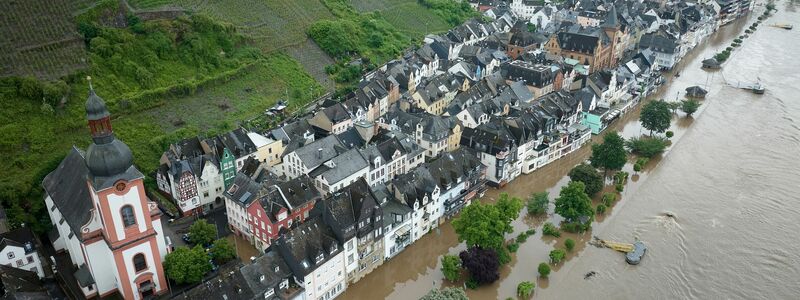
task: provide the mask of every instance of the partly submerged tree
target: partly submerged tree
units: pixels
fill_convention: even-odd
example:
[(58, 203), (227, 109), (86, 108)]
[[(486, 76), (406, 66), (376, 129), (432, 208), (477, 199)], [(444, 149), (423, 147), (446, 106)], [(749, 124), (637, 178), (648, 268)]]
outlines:
[(613, 170), (619, 170), (624, 166), (627, 161), (627, 154), (624, 147), (625, 140), (616, 132), (613, 131), (608, 133), (604, 136), (603, 143), (599, 144), (592, 144), (592, 154), (590, 158), (591, 165), (597, 168), (601, 168), (606, 171)]
[(656, 101), (652, 101), (644, 105), (641, 111), (640, 117), (640, 121), (643, 127), (653, 132), (662, 133), (668, 129), (670, 125), (672, 115), (669, 104), (663, 100)]
[(469, 272), (470, 278), (474, 280), (480, 285), (491, 283), (499, 279), (499, 268), (500, 266), (499, 259), (495, 250), (491, 249), (486, 249), (474, 246), (460, 253), (462, 264)]
[(561, 189), (559, 197), (555, 201), (555, 212), (565, 218), (567, 222), (573, 222), (578, 221), (583, 217), (588, 217), (592, 216), (594, 211), (592, 207), (591, 200), (584, 190), (584, 184), (581, 182), (570, 182)]
[(580, 164), (572, 169), (569, 173), (570, 180), (584, 183), (585, 187), (585, 192), (590, 196), (594, 195), (602, 190), (604, 182), (602, 175), (593, 167), (589, 165), (585, 164)]
[(445, 278), (450, 281), (453, 282), (457, 281), (460, 277), (461, 269), (461, 261), (459, 256), (453, 255), (444, 255), (441, 260), (442, 264), (442, 268), (441, 269), (443, 273)]

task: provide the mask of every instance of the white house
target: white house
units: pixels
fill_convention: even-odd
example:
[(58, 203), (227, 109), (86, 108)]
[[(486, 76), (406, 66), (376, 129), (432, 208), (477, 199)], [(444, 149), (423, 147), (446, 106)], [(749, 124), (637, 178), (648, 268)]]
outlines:
[(33, 233), (30, 228), (25, 227), (0, 234), (0, 264), (36, 273), (41, 279), (44, 275), (41, 259), (38, 252), (38, 243)]

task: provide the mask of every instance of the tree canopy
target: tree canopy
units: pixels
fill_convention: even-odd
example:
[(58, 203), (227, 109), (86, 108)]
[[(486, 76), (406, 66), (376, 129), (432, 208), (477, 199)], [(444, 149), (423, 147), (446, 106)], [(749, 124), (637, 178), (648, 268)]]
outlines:
[(464, 289), (455, 287), (446, 287), (448, 288), (438, 289), (434, 288), (427, 294), (419, 300), (469, 300)]
[(603, 143), (599, 144), (592, 144), (592, 154), (590, 158), (591, 165), (597, 168), (602, 168), (606, 170), (619, 170), (624, 166), (627, 161), (627, 155), (624, 146), (624, 139), (616, 132), (613, 131), (608, 133), (604, 136)]
[(539, 215), (546, 213), (548, 208), (549, 200), (549, 192), (539, 192), (537, 193), (533, 193), (529, 199), (527, 204), (528, 214)]
[(517, 294), (519, 297), (526, 298), (530, 297), (533, 293), (534, 287), (535, 289), (535, 284), (531, 282), (527, 281), (526, 281), (519, 283), (517, 289)]
[(213, 244), (211, 250), (211, 256), (217, 263), (222, 264), (236, 257), (235, 247), (226, 239), (217, 239)]
[(585, 187), (585, 192), (590, 196), (594, 195), (602, 190), (604, 182), (601, 174), (593, 167), (589, 165), (585, 164), (580, 164), (572, 169), (569, 173), (570, 180), (584, 183)]
[(183, 247), (179, 247), (174, 251), (166, 255), (163, 266), (167, 276), (178, 284), (189, 283), (196, 283), (201, 281), (204, 275), (212, 269), (208, 256), (203, 248), (198, 245), (193, 248)]
[(662, 99), (657, 101), (652, 101), (644, 105), (641, 111), (640, 117), (640, 121), (643, 127), (653, 132), (662, 133), (668, 129), (670, 125), (672, 115), (670, 111), (670, 105)]
[(496, 250), (490, 249), (486, 249), (474, 246), (460, 253), (462, 264), (469, 272), (471, 278), (476, 281), (479, 285), (491, 283), (499, 279), (499, 269), (500, 265)]
[(462, 210), (461, 215), (452, 222), (453, 227), (459, 238), (459, 241), (465, 241), (468, 246), (479, 246), (485, 248), (495, 249), (499, 251), (502, 247), (504, 242), (504, 234), (513, 232), (513, 228), (510, 224), (518, 215), (522, 205), (521, 200), (517, 198), (509, 198), (507, 194), (502, 194), (496, 204), (485, 204), (478, 201), (474, 202)]
[(625, 147), (629, 149), (633, 153), (647, 158), (651, 158), (661, 153), (666, 149), (667, 145), (667, 139), (660, 137), (641, 137), (639, 138), (633, 138), (625, 142)]
[(442, 264), (442, 268), (441, 269), (446, 279), (452, 282), (456, 281), (460, 278), (461, 268), (461, 261), (459, 257), (455, 255), (444, 255), (441, 260)]
[(701, 104), (698, 101), (689, 99), (690, 100), (683, 100), (680, 105), (680, 109), (688, 116), (690, 116), (698, 110)]
[(583, 183), (574, 181), (569, 183), (561, 189), (559, 197), (555, 199), (555, 212), (562, 216), (569, 222), (577, 221), (581, 217), (587, 217), (592, 216), (594, 211), (592, 207), (591, 200), (585, 192), (585, 188)]
[(552, 250), (549, 254), (550, 260), (552, 264), (557, 264), (561, 262), (566, 256), (566, 252), (562, 249), (554, 249), (556, 250)]
[(546, 263), (543, 262), (539, 264), (538, 269), (538, 273), (539, 273), (541, 277), (545, 278), (548, 277), (551, 271), (551, 270), (550, 266)]
[(206, 246), (211, 244), (217, 237), (217, 228), (212, 224), (207, 223), (207, 220), (201, 219), (192, 224), (189, 229), (189, 237), (191, 242), (197, 244)]

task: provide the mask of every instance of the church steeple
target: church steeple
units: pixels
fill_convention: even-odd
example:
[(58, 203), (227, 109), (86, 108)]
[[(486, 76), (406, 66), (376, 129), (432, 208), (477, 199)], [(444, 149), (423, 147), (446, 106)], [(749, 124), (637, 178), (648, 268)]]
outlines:
[(89, 94), (85, 106), (89, 128), (93, 139), (97, 143), (108, 143), (113, 137), (113, 133), (110, 120), (110, 114), (103, 100), (95, 92), (91, 83), (91, 77), (86, 77), (89, 82)]
[(610, 3), (610, 8), (607, 14), (601, 27), (605, 29), (617, 29), (619, 28), (619, 24), (617, 12), (614, 3)]
[(115, 138), (112, 128), (110, 118), (111, 116), (103, 100), (95, 92), (91, 83), (91, 78), (87, 77), (89, 84), (90, 91), (85, 105), (88, 123), (93, 142), (88, 148), (86, 156), (86, 164), (92, 176), (108, 177), (126, 172), (132, 165), (132, 154), (130, 149), (126, 144)]

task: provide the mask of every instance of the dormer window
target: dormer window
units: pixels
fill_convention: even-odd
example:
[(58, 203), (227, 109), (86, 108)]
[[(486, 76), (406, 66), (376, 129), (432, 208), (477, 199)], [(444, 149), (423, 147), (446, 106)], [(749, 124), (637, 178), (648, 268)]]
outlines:
[(324, 257), (324, 256), (321, 252), (316, 258), (315, 260), (316, 264), (319, 264), (323, 261)]

